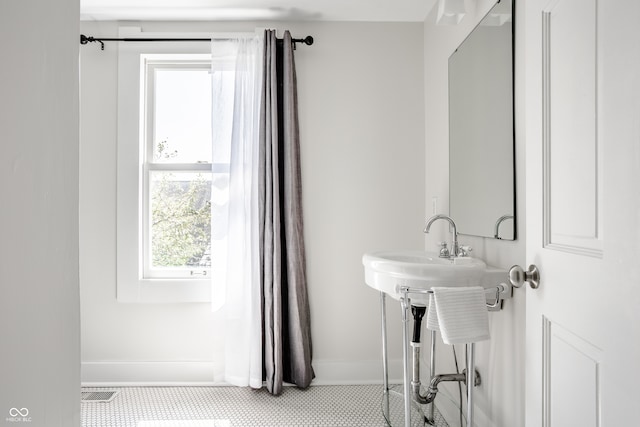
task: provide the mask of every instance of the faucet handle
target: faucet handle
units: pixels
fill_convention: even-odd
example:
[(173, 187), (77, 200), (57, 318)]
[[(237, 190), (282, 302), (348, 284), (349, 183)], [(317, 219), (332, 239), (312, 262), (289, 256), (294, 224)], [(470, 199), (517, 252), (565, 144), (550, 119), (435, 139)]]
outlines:
[(470, 246), (466, 245), (461, 245), (459, 248), (459, 252), (458, 256), (461, 257), (468, 257), (473, 250), (474, 249)]
[(449, 258), (450, 256), (450, 252), (448, 248), (447, 247), (447, 243), (444, 241), (443, 241), (438, 244), (440, 247), (439, 257), (444, 258)]

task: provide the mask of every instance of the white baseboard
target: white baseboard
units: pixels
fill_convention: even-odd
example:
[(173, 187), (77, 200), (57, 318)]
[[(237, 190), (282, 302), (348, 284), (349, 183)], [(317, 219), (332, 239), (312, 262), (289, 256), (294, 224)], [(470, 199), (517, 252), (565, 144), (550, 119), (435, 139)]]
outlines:
[(198, 385), (202, 386), (211, 385), (222, 385), (213, 381), (214, 375), (214, 364), (210, 362), (187, 361), (183, 362), (167, 362), (147, 361), (137, 362), (110, 361), (106, 362), (81, 362), (81, 381), (83, 386), (87, 387), (110, 386), (140, 386), (153, 385), (158, 386), (181, 385)]
[[(81, 377), (82, 385), (86, 387), (123, 386), (199, 386), (225, 385), (224, 383), (214, 382), (214, 364), (210, 362), (187, 361), (179, 362), (167, 362), (147, 361), (137, 362), (117, 361), (83, 362), (81, 368)], [(314, 360), (313, 365), (316, 376), (312, 384), (317, 385), (360, 384), (381, 384), (383, 379), (381, 360), (352, 361)], [(402, 379), (402, 366), (401, 359), (389, 360), (389, 379), (391, 383), (400, 383)]]
[[(316, 377), (312, 383), (316, 385), (364, 384), (382, 384), (383, 380), (383, 370), (381, 360), (348, 361), (324, 360), (313, 360), (313, 366)], [(389, 379), (390, 383), (395, 384), (402, 382), (402, 359), (389, 360)]]

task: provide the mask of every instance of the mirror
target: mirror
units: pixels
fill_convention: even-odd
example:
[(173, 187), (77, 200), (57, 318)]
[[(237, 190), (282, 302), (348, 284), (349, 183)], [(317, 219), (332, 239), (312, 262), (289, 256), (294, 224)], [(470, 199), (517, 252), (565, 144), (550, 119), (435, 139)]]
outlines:
[(450, 189), (450, 216), (455, 220), (459, 233), (464, 234), (510, 240), (516, 239), (515, 228), (514, 118), (513, 97), (513, 39), (512, 0), (501, 0), (495, 5), (449, 58), (449, 137), (450, 159), (449, 177)]

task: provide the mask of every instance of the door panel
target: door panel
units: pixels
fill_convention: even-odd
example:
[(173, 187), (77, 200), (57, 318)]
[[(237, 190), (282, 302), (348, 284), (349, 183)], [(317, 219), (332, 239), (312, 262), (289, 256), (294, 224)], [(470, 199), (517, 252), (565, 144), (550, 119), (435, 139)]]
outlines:
[(539, 290), (527, 289), (526, 338), (526, 427), (606, 426), (640, 425), (640, 371), (636, 368), (640, 356), (640, 132), (640, 3), (636, 0), (528, 0), (523, 3), (525, 14), (524, 80), (526, 149), (526, 264), (537, 264), (541, 275)]
[(556, 0), (542, 10), (542, 77), (543, 127), (544, 231), (545, 247), (596, 256), (602, 256), (600, 191), (602, 176), (600, 172), (601, 156), (597, 133), (597, 25), (595, 0)]
[(567, 426), (596, 427), (600, 426), (600, 396), (601, 392), (600, 363), (602, 357), (601, 350), (559, 325), (543, 317), (543, 375), (546, 379), (543, 381), (544, 393), (547, 397), (543, 403), (543, 412), (546, 426)]

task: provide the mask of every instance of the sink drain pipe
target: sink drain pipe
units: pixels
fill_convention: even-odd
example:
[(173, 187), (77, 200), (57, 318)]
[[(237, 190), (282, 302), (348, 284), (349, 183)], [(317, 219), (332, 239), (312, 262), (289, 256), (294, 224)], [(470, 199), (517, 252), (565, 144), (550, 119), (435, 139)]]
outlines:
[[(438, 384), (441, 382), (461, 382), (467, 385), (467, 369), (464, 369), (462, 373), (442, 374), (434, 375), (435, 354), (432, 347), (431, 361), (431, 380), (425, 396), (420, 393), (421, 386), (420, 373), (421, 326), (423, 318), (426, 312), (426, 307), (412, 305), (411, 309), (414, 321), (413, 336), (410, 344), (412, 348), (412, 374), (411, 387), (413, 400), (422, 405), (432, 404), (435, 399), (438, 392)], [(434, 425), (434, 417), (433, 406), (430, 407), (429, 415), (424, 418), (428, 424)], [(482, 382), (478, 371), (474, 369), (474, 386), (479, 386)], [(434, 343), (435, 333), (432, 332), (432, 346)]]

